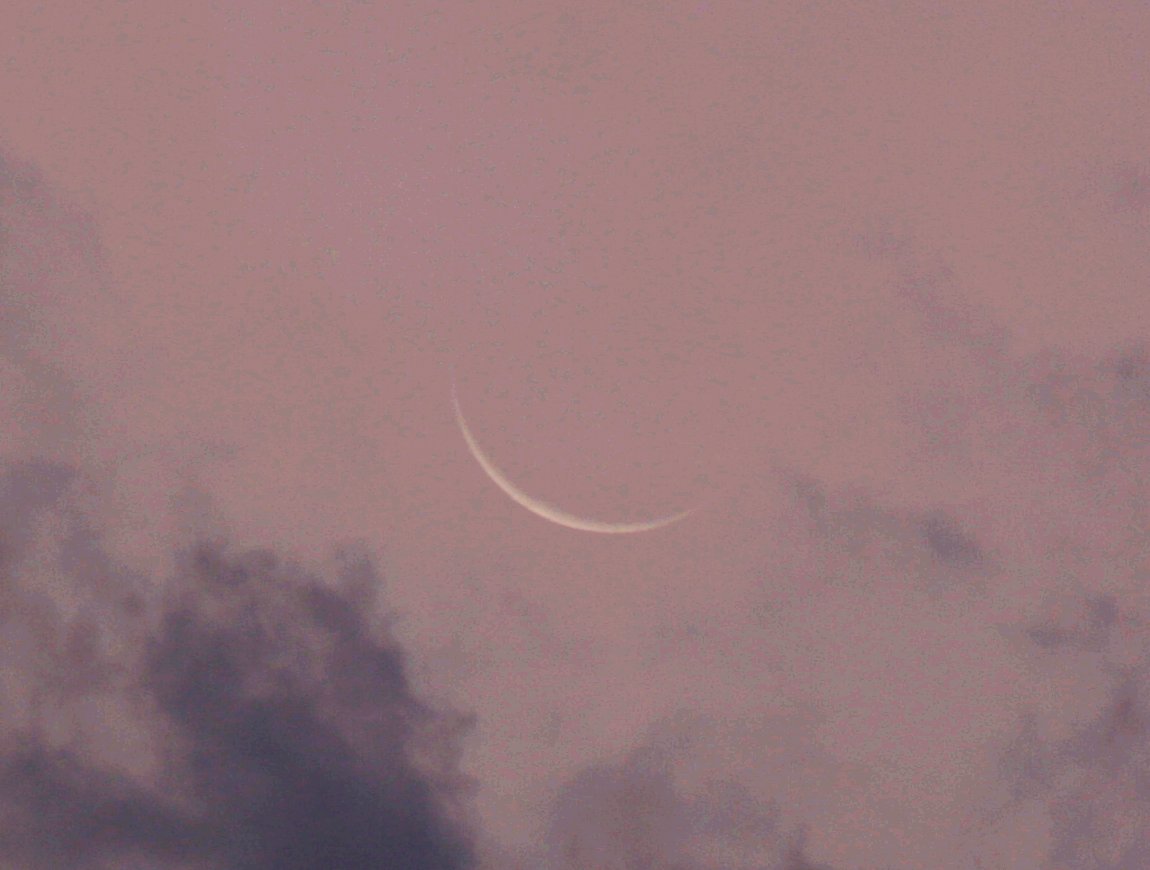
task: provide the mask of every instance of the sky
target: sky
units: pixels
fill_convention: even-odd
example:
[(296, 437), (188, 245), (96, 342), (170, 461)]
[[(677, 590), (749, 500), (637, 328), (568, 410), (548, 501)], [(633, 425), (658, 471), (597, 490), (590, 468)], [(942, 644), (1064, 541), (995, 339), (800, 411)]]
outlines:
[[(325, 867), (420, 870), (1137, 870), (1150, 846), (1150, 105), (1144, 72), (1150, 8), (1140, 2), (637, 2), (153, 3), (8, 1), (0, 17), (0, 865), (18, 870), (251, 870)], [(662, 529), (617, 535), (563, 528), (509, 498), (472, 454), (453, 397), (483, 455), (529, 497), (598, 523), (636, 523), (687, 511)]]

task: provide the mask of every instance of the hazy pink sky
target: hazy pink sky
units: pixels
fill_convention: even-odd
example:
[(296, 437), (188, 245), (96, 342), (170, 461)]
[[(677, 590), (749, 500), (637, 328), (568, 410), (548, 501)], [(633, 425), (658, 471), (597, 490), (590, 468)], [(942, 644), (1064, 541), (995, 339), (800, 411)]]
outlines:
[[(200, 536), (226, 533), (239, 550), (264, 546), (319, 572), (342, 541), (361, 540), (382, 580), (359, 616), (378, 627), (390, 612), (416, 697), (474, 716), (458, 765), (474, 784), (460, 811), (483, 868), (748, 868), (1138, 868), (1150, 848), (1150, 622), (1147, 483), (1150, 455), (1150, 95), (1146, 72), (1150, 6), (1136, 2), (581, 3), (37, 3), (9, 0), (0, 16), (0, 278), (0, 462), (47, 456), (79, 472), (71, 492), (109, 563), (139, 572), (157, 602), (180, 588), (172, 556)], [(522, 488), (577, 514), (627, 522), (698, 506), (687, 520), (646, 535), (606, 536), (561, 529), (503, 496), (470, 456), (452, 414), (451, 372), (477, 439)], [(51, 573), (52, 525), (20, 561), (24, 584), (64, 613), (43, 638), (80, 617), (90, 572)], [(76, 714), (63, 694), (50, 741), (73, 747), (126, 715), (112, 692), (98, 713)], [(13, 669), (13, 686), (52, 682), (32, 665)], [(14, 483), (0, 501), (31, 515)], [(89, 615), (113, 637), (112, 617)]]

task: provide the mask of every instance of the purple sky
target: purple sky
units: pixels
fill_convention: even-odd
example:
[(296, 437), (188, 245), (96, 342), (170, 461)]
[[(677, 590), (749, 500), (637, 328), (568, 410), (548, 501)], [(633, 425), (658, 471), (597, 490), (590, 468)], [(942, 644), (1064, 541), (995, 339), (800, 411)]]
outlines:
[[(250, 3), (7, 2), (0, 23), (0, 577), (0, 865), (22, 868), (442, 868), (582, 870), (918, 870), (1136, 870), (1150, 849), (1150, 98), (1145, 75), (1150, 9), (1144, 2), (726, 2)], [(688, 519), (652, 533), (614, 536), (572, 531), (530, 514), (499, 491), (468, 451), (451, 407), (452, 372), (471, 428), (487, 453), (523, 490), (577, 515), (624, 523), (695, 508)]]

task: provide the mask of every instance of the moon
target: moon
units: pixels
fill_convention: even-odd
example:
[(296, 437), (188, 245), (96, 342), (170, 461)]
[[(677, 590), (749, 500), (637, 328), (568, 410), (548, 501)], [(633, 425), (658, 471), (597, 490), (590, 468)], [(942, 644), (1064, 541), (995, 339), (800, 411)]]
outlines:
[(515, 485), (482, 450), (464, 418), (459, 402), (454, 378), (452, 384), (452, 397), (457, 423), (470, 452), (488, 477), (514, 502), (541, 518), (570, 529), (605, 534), (631, 534), (653, 530), (668, 526), (688, 516), (693, 509), (646, 521), (627, 523), (611, 523), (577, 516), (543, 500), (532, 497)]

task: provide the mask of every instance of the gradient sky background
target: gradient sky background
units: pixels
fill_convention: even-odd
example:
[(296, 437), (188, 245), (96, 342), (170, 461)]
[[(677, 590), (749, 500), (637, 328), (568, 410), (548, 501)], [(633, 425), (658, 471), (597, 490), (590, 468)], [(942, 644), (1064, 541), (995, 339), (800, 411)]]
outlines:
[[(0, 857), (11, 868), (534, 868), (730, 870), (1136, 869), (1150, 848), (1150, 90), (1145, 73), (1150, 11), (1145, 2), (460, 2), (8, 3), (0, 14), (0, 559), (4, 679), (0, 683)], [(602, 520), (637, 520), (697, 505), (689, 519), (650, 534), (604, 537), (549, 525), (505, 498), (470, 457), (452, 415), (451, 376), (483, 448), (532, 494)]]

